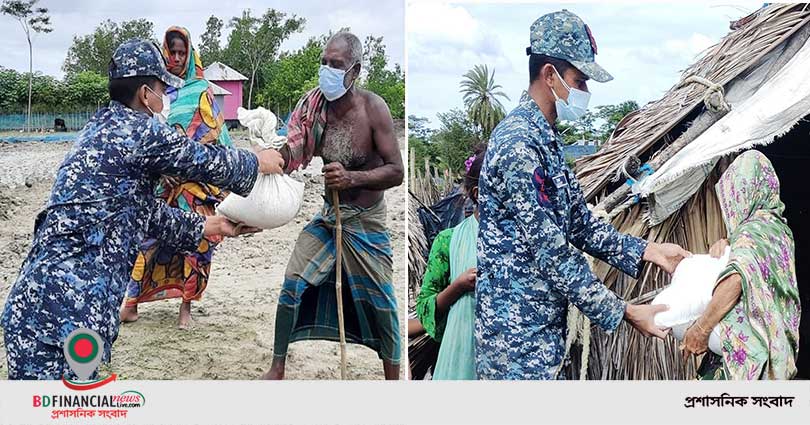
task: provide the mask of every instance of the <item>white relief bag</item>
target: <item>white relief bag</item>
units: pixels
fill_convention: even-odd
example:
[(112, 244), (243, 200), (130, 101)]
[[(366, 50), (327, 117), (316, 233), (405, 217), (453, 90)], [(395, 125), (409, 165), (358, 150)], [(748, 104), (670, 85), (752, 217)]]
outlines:
[[(270, 229), (282, 226), (292, 220), (297, 214), (303, 204), (304, 184), (285, 174), (275, 174), (271, 175), (259, 174), (253, 188), (246, 198), (233, 193), (229, 194), (217, 207), (217, 212), (235, 222), (263, 229)], [(277, 117), (270, 111), (260, 107), (253, 110), (247, 110), (240, 107), (237, 111), (237, 116), (241, 124), (248, 128), (249, 140), (262, 148), (280, 149), (286, 142), (286, 138), (276, 134)]]
[[(694, 255), (681, 261), (672, 276), (671, 285), (655, 297), (651, 304), (665, 304), (669, 306), (669, 310), (656, 314), (654, 321), (656, 325), (671, 328), (673, 336), (679, 341), (683, 340), (686, 331), (693, 322), (703, 314), (712, 298), (712, 294), (717, 279), (728, 263), (730, 255), (730, 247), (727, 247), (722, 258), (714, 258), (709, 255)], [(718, 325), (712, 331), (709, 338), (709, 349), (716, 354), (722, 355), (722, 347)]]

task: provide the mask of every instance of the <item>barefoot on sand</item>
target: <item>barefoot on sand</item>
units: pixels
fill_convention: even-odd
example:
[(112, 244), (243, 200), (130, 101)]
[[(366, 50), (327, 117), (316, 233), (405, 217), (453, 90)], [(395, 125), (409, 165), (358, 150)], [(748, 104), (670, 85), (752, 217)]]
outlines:
[(187, 302), (183, 301), (181, 305), (179, 314), (178, 323), (178, 329), (187, 329), (191, 326), (192, 322), (191, 311), (191, 301)]
[(285, 359), (275, 359), (272, 363), (271, 368), (261, 376), (261, 379), (266, 380), (283, 380), (285, 372)]

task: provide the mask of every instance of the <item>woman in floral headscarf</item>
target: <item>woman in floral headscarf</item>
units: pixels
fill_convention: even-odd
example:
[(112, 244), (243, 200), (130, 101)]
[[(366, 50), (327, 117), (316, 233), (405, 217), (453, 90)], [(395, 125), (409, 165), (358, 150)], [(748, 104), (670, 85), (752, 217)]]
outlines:
[[(197, 252), (189, 254), (177, 252), (153, 239), (144, 241), (132, 272), (125, 302), (121, 309), (120, 317), (123, 322), (138, 320), (138, 303), (174, 298), (182, 298), (179, 317), (179, 328), (185, 328), (191, 323), (191, 300), (199, 300), (207, 285), (213, 252), (222, 237), (209, 237), (202, 240)], [(204, 79), (201, 60), (191, 43), (190, 33), (184, 28), (174, 26), (166, 31), (163, 46), (163, 54), (170, 72), (185, 80), (185, 85), (180, 89), (167, 91), (171, 104), (167, 123), (179, 132), (200, 143), (231, 146), (232, 142), (224, 122), (224, 115), (215, 102), (210, 83)], [(164, 199), (173, 207), (207, 216), (215, 214), (215, 206), (226, 196), (217, 187), (203, 183), (188, 181), (177, 181), (165, 176), (156, 190), (156, 195)]]
[(728, 233), (728, 241), (722, 240), (714, 244), (709, 252), (718, 258), (727, 245), (731, 245), (731, 257), (728, 265), (718, 279), (710, 305), (701, 317), (690, 327), (684, 338), (685, 353), (701, 354), (706, 351), (710, 331), (718, 324), (722, 343), (722, 356), (708, 352), (698, 371), (699, 379), (789, 379), (795, 376), (799, 337), (800, 304), (795, 270), (793, 234), (782, 215), (785, 206), (780, 199), (779, 181), (769, 160), (760, 152), (752, 150), (740, 155), (725, 172), (715, 187)]

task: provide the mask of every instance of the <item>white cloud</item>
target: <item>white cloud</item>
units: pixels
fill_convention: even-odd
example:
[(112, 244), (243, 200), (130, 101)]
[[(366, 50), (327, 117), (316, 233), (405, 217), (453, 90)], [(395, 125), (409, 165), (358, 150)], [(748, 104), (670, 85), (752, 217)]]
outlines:
[(663, 45), (664, 53), (678, 54), (686, 60), (694, 61), (697, 57), (701, 53), (717, 41), (704, 34), (698, 33), (694, 33), (686, 39), (674, 39), (666, 40)]
[(579, 15), (591, 28), (600, 48), (596, 60), (614, 76), (614, 80), (606, 84), (593, 83), (588, 85), (592, 93), (592, 106), (617, 103), (627, 100), (635, 100), (642, 105), (661, 96), (678, 81), (681, 71), (696, 60), (703, 51), (728, 33), (728, 22), (759, 8), (762, 3), (744, 1), (735, 5), (692, 2), (687, 4), (622, 2), (609, 3), (517, 4), (412, 2), (407, 12), (408, 23), (408, 114), (429, 117), (435, 123), (435, 113), (462, 106), (458, 86), (461, 75), (477, 63), (487, 64), (496, 70), (496, 82), (502, 85), (512, 100), (503, 103), (510, 109), (515, 106), (521, 93), (528, 85), (527, 59), (524, 50), (528, 43), (528, 30), (532, 22), (541, 15), (565, 8)]
[(413, 2), (408, 5), (407, 18), (408, 66), (407, 73), (408, 107), (423, 116), (428, 116), (435, 121), (435, 113), (462, 106), (459, 90), (459, 84), (464, 73), (478, 64), (485, 64), (496, 73), (499, 83), (503, 84), (502, 80), (515, 73), (514, 61), (505, 53), (502, 34), (483, 25), (480, 18), (472, 16), (468, 9), (468, 5), (452, 4), (440, 2)]
[(460, 45), (468, 45), (475, 38), (480, 36), (478, 23), (462, 6), (448, 4), (440, 2), (413, 2), (409, 4), (407, 20), (409, 35), (416, 37), (426, 37), (434, 39), (440, 39)]

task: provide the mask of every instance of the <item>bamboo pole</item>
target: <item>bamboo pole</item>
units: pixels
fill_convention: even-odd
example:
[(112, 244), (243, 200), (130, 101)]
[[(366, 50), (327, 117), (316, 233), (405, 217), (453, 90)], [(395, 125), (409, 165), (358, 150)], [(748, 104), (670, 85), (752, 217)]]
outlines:
[(342, 297), (342, 255), (343, 251), (342, 238), (342, 225), (340, 213), (340, 204), (338, 190), (332, 190), (332, 205), (335, 213), (336, 251), (336, 288), (337, 308), (339, 331), (341, 366), (341, 380), (347, 380), (347, 368), (346, 349), (345, 332)]
[(409, 163), (409, 176), (410, 186), (412, 187), (415, 185), (416, 181), (415, 154), (415, 149), (411, 147), (410, 152), (408, 159)]

